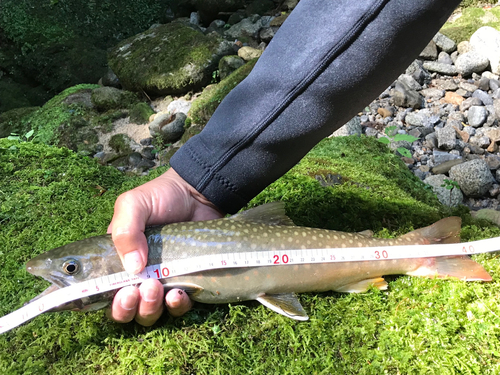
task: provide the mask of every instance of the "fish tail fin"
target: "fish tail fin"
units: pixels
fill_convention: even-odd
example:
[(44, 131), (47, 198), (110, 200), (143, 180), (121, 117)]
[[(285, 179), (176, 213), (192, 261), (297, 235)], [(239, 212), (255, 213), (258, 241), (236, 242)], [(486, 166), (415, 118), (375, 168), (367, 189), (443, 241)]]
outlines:
[(400, 239), (405, 239), (410, 243), (429, 244), (439, 244), (456, 243), (460, 242), (461, 218), (459, 217), (449, 217), (438, 221), (435, 223), (429, 226), (415, 230), (400, 237)]
[(408, 275), (434, 278), (457, 278), (466, 281), (491, 281), (492, 277), (488, 273), (481, 265), (471, 259), (467, 256), (449, 256), (445, 257), (423, 258), (424, 261), (420, 267), (414, 271), (405, 273)]

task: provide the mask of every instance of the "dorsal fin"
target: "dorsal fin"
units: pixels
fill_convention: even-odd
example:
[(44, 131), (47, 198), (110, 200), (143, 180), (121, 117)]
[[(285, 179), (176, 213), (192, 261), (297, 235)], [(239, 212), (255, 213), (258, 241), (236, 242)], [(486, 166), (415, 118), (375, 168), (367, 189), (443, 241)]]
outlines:
[(295, 225), (291, 219), (285, 215), (284, 202), (272, 202), (238, 213), (230, 217), (230, 219), (234, 220), (250, 222), (259, 223), (270, 225), (286, 225), (291, 226)]

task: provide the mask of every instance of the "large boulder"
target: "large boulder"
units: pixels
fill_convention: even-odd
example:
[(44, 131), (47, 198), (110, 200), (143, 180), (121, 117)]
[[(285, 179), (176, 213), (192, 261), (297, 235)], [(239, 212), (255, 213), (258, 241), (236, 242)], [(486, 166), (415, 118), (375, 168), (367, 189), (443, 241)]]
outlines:
[(191, 90), (197, 90), (209, 83), (212, 78), (212, 74), (222, 56), (234, 53), (231, 43), (223, 40), (214, 34), (204, 35), (190, 27), (177, 22), (159, 26), (124, 40), (110, 50), (108, 57), (109, 64), (126, 90), (145, 92), (152, 95), (184, 94)]
[(500, 31), (488, 26), (486, 26), (479, 29), (471, 36), (470, 41), (470, 46), (479, 54), (483, 55), (488, 59), (491, 66), (491, 71), (496, 74), (500, 74)]

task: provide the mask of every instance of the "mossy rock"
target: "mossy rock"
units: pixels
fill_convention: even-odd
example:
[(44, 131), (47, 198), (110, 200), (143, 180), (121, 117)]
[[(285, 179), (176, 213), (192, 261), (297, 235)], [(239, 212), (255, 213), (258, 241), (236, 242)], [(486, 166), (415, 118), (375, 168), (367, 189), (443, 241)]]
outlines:
[[(82, 313), (71, 312), (43, 314), (23, 325), (0, 336), (0, 374), (86, 374), (90, 373), (127, 374), (213, 373), (230, 374), (247, 373), (250, 367), (255, 374), (268, 374), (270, 369), (277, 373), (396, 374), (436, 373), (436, 369), (450, 369), (449, 373), (472, 374), (497, 373), (500, 369), (495, 353), (500, 352), (500, 303), (498, 299), (500, 260), (494, 255), (474, 256), (493, 276), (492, 283), (468, 283), (461, 281), (414, 278), (407, 276), (389, 278), (389, 291), (371, 290), (365, 294), (312, 293), (300, 294), (299, 299), (311, 318), (306, 322), (298, 322), (284, 317), (254, 302), (225, 305), (197, 305), (182, 318), (172, 318), (165, 314), (153, 327), (141, 327), (137, 323), (119, 324), (106, 319), (105, 311)], [(27, 273), (23, 264), (37, 254), (76, 240), (105, 233), (113, 213), (113, 206), (118, 195), (158, 176), (166, 169), (160, 168), (143, 177), (127, 177), (114, 168), (100, 166), (95, 160), (80, 156), (68, 150), (34, 143), (20, 143), (0, 138), (0, 317), (19, 308), (46, 288), (48, 283)], [(425, 188), (405, 171), (399, 160), (382, 145), (371, 139), (350, 137), (332, 139), (321, 143), (298, 165), (254, 200), (251, 205), (273, 200), (285, 200), (288, 213), (297, 223), (348, 230), (385, 228), (375, 233), (390, 238), (423, 223), (429, 223), (442, 215), (438, 204)], [(464, 210), (463, 241), (500, 236), (500, 228), (473, 220)], [(314, 177), (333, 173), (342, 175), (344, 183), (323, 187)]]
[(131, 145), (132, 140), (125, 134), (116, 134), (111, 137), (109, 141), (109, 145), (113, 150), (119, 154), (129, 154), (133, 151), (130, 145)]
[(138, 98), (136, 94), (128, 91), (122, 90), (112, 87), (100, 87), (93, 90), (92, 91), (91, 99), (94, 106), (97, 110), (102, 112), (114, 109), (123, 108), (127, 108), (138, 102)]
[(194, 123), (201, 125), (205, 125), (213, 114), (226, 95), (238, 84), (249, 75), (258, 59), (254, 59), (239, 68), (218, 84), (207, 87), (200, 96), (194, 101), (190, 110), (189, 115)]
[(78, 92), (96, 88), (98, 85), (88, 85), (77, 85), (65, 90), (58, 95), (54, 97), (46, 103), (39, 109), (31, 114), (27, 119), (27, 127), (34, 130), (34, 136), (37, 141), (46, 144), (55, 145), (59, 144), (60, 135), (58, 131), (63, 124), (71, 132), (70, 128), (73, 123), (75, 129), (81, 128), (82, 121), (87, 121), (89, 116), (93, 115), (93, 109), (89, 108), (85, 105), (80, 103), (76, 103), (67, 104), (65, 101), (68, 97)]
[(148, 122), (151, 115), (155, 113), (155, 112), (147, 103), (141, 102), (132, 106), (130, 110), (130, 122), (138, 124), (144, 124)]
[(30, 114), (39, 109), (39, 107), (21, 107), (0, 114), (0, 138), (8, 137), (12, 133), (23, 135), (30, 130), (26, 121)]
[(445, 23), (440, 31), (442, 33), (452, 39), (457, 43), (469, 40), (473, 33), (483, 26), (490, 26), (500, 31), (500, 9), (498, 8), (487, 9), (471, 7), (469, 8), (462, 9), (462, 16), (458, 18), (454, 21)]
[(123, 87), (132, 91), (145, 92), (152, 95), (184, 94), (191, 90), (197, 90), (209, 83), (212, 77), (212, 73), (216, 68), (221, 55), (227, 54), (223, 48), (227, 43), (217, 36), (212, 35), (205, 35), (181, 23), (175, 22), (159, 26), (122, 41), (110, 50), (108, 57), (109, 65), (118, 77)]

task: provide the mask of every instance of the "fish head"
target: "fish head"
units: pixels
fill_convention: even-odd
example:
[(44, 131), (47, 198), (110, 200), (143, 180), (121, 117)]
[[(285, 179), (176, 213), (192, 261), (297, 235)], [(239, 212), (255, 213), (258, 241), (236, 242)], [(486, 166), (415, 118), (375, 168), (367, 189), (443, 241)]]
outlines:
[[(30, 301), (30, 303), (56, 290), (106, 275), (124, 271), (121, 261), (116, 251), (110, 235), (89, 238), (68, 244), (39, 255), (27, 262), (26, 267), (27, 271), (52, 283), (52, 285), (39, 295)], [(69, 302), (53, 309), (50, 311), (61, 311), (65, 310), (84, 311), (98, 310), (108, 305), (117, 291), (110, 291)]]

